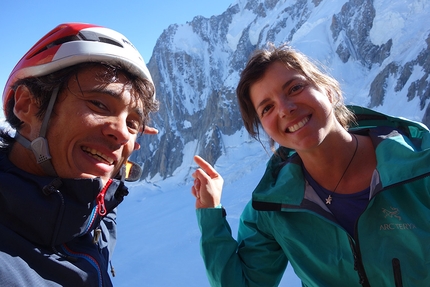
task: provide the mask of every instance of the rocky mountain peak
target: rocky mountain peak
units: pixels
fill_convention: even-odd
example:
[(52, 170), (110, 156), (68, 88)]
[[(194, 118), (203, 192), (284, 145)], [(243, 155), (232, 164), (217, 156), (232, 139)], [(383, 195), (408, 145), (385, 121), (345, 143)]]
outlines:
[[(243, 142), (250, 140), (244, 131), (235, 95), (235, 90), (241, 71), (254, 50), (263, 47), (269, 42), (277, 44), (286, 42), (328, 68), (333, 76), (341, 82), (348, 103), (358, 104), (396, 115), (412, 118), (430, 125), (430, 83), (429, 79), (430, 63), (429, 56), (430, 30), (422, 23), (427, 23), (430, 12), (430, 4), (423, 0), (404, 1), (400, 0), (247, 0), (237, 0), (224, 13), (208, 18), (197, 16), (188, 23), (181, 25), (173, 24), (166, 29), (159, 38), (148, 66), (154, 80), (161, 109), (153, 118), (152, 124), (161, 132), (156, 136), (143, 136), (141, 142), (142, 148), (134, 159), (145, 164), (143, 178), (150, 179), (155, 177), (164, 178), (174, 175), (175, 171), (191, 159), (184, 159), (185, 153), (198, 154), (214, 163), (227, 148), (224, 137), (239, 133)], [(406, 104), (416, 106), (416, 113), (410, 115), (402, 114), (402, 106)]]

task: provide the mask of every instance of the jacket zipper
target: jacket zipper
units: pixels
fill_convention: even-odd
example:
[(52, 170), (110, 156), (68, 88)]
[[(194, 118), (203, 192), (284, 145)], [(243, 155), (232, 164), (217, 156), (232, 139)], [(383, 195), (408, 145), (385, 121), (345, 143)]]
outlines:
[(354, 260), (354, 270), (356, 270), (358, 274), (359, 278), (359, 283), (364, 287), (370, 287), (370, 285), (366, 274), (362, 262), (359, 250), (359, 244), (355, 244), (350, 236), (348, 236), (348, 238), (352, 252)]
[[(92, 212), (90, 216), (91, 220), (89, 220), (87, 225), (86, 228), (79, 234), (81, 235), (85, 234), (90, 230), (94, 223), (96, 218), (97, 218), (97, 214), (101, 216), (102, 216), (106, 215), (107, 211), (105, 207), (105, 197), (106, 193), (112, 182), (110, 178), (107, 183), (97, 196), (96, 199), (96, 206), (94, 207)], [(97, 242), (98, 238), (94, 240)]]
[(98, 194), (96, 199), (97, 205), (98, 214), (101, 216), (102, 216), (106, 215), (107, 211), (105, 205), (105, 195), (108, 189), (112, 182), (112, 178), (111, 180), (110, 178), (100, 193)]
[(102, 274), (101, 269), (98, 263), (93, 257), (89, 255), (84, 253), (80, 253), (72, 251), (66, 244), (64, 244), (62, 245), (63, 249), (64, 254), (65, 253), (70, 257), (77, 258), (81, 258), (85, 260), (91, 264), (96, 270), (98, 279), (98, 285), (101, 287), (103, 286)]

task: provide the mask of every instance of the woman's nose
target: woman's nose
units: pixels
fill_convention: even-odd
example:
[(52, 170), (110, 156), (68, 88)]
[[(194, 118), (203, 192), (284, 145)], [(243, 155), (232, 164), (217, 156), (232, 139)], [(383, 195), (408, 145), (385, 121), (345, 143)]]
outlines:
[(280, 101), (278, 108), (278, 115), (281, 117), (283, 117), (290, 114), (297, 108), (296, 104), (292, 101), (287, 99), (284, 99)]

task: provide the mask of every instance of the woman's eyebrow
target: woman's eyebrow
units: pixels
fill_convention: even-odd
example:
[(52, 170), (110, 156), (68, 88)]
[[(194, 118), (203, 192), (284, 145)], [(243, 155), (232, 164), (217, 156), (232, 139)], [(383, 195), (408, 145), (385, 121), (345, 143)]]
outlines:
[[(300, 80), (303, 78), (300, 76), (293, 76), (292, 78), (287, 81), (282, 85), (282, 89), (284, 89), (290, 85), (290, 84), (296, 80)], [(268, 98), (263, 99), (257, 106), (256, 109), (257, 110), (267, 102), (271, 99)]]
[(304, 80), (306, 79), (302, 76), (300, 75), (296, 75), (294, 76), (289, 80), (282, 85), (282, 89), (284, 89), (290, 85), (290, 84), (296, 80)]
[(266, 104), (266, 102), (270, 101), (270, 99), (268, 98), (263, 99), (260, 103), (259, 103), (255, 109), (256, 110), (257, 110), (262, 106)]

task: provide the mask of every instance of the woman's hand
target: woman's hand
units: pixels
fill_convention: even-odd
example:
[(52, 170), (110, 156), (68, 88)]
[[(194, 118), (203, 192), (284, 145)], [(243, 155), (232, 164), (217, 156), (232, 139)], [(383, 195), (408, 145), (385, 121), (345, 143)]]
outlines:
[(214, 208), (220, 204), (223, 184), (223, 179), (211, 165), (199, 156), (194, 156), (194, 161), (201, 167), (197, 169), (192, 175), (194, 179), (194, 183), (191, 189), (191, 193), (196, 197), (196, 208)]

